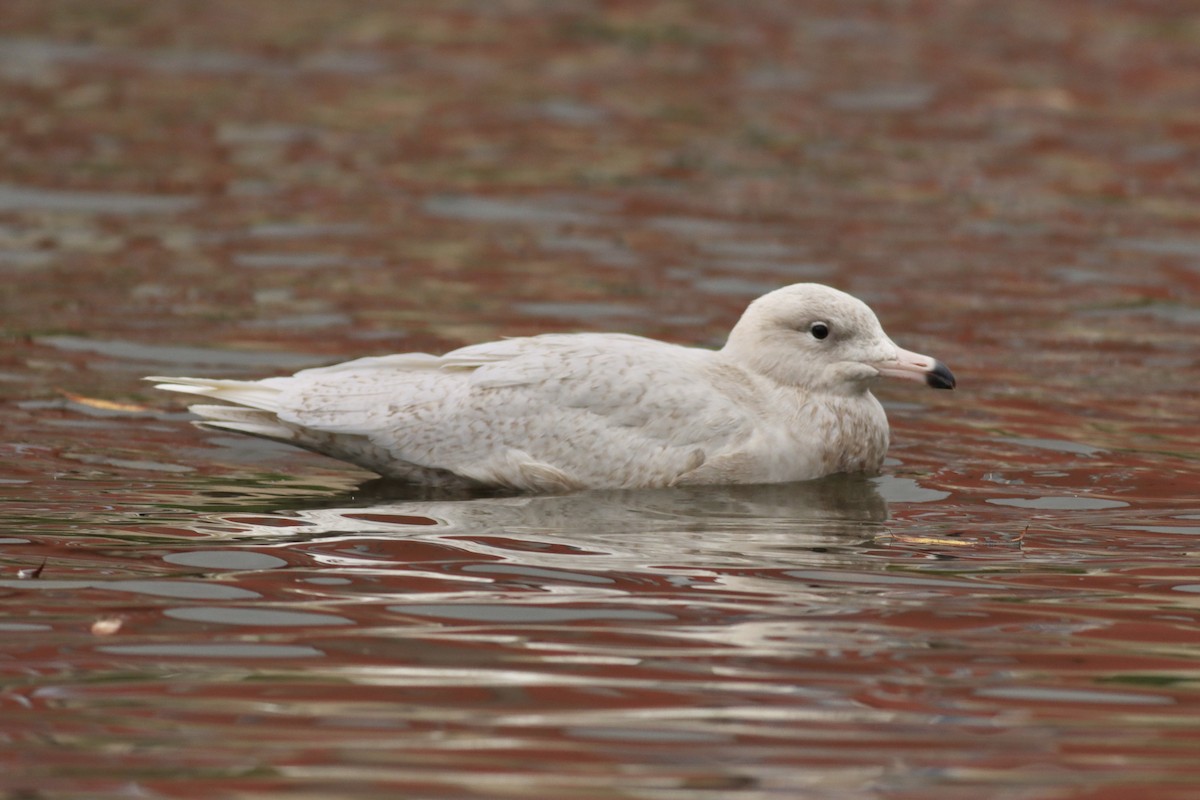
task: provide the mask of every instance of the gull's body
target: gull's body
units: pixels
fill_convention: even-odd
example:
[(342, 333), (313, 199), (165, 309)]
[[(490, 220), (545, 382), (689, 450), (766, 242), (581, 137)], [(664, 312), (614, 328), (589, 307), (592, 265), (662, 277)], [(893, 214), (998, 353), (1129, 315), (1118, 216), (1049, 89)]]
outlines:
[(235, 431), (286, 442), (354, 463), (383, 475), (423, 484), (502, 487), (524, 491), (562, 491), (585, 488), (623, 488), (724, 483), (768, 483), (810, 479), (837, 472), (877, 471), (888, 448), (888, 425), (883, 409), (868, 388), (880, 374), (914, 377), (939, 388), (952, 388), (953, 376), (935, 360), (899, 349), (884, 333), (870, 308), (848, 295), (817, 284), (799, 284), (774, 291), (751, 304), (721, 350), (691, 348), (623, 334), (553, 334), (474, 345), (439, 356), (418, 353), (366, 358), (261, 381), (165, 378), (159, 388), (206, 396), (236, 405), (192, 405), (202, 427)]

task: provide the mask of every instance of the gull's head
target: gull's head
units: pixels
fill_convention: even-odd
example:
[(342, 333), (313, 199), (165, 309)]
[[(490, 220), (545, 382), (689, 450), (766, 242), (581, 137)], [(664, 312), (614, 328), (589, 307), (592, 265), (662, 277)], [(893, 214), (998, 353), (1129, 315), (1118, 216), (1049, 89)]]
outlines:
[(850, 394), (867, 391), (874, 380), (881, 376), (904, 378), (925, 382), (931, 388), (954, 389), (955, 379), (951, 372), (936, 359), (900, 348), (885, 334), (875, 314), (866, 304), (848, 294), (820, 284), (794, 284), (769, 293), (751, 303), (731, 333), (723, 352), (737, 365), (759, 372), (783, 384), (794, 385), (815, 391)]

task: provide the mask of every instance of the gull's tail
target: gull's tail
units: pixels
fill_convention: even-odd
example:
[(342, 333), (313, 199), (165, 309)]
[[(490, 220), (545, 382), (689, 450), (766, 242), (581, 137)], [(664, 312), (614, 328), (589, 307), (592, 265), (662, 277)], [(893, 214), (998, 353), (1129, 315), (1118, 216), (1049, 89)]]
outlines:
[(278, 420), (280, 389), (266, 381), (244, 381), (219, 379), (151, 376), (145, 380), (160, 381), (154, 388), (226, 401), (235, 405), (216, 405), (198, 404), (189, 406), (189, 411), (202, 418), (192, 423), (204, 429), (233, 431), (283, 442), (293, 442), (296, 437), (296, 428)]

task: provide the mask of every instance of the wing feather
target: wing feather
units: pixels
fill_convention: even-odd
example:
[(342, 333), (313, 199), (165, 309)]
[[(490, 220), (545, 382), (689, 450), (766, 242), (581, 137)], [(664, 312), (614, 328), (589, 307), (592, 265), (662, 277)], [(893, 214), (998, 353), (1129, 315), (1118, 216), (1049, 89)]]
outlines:
[[(369, 440), (375, 454), (383, 450), (398, 462), (397, 475), (411, 471), (411, 466), (451, 472), (469, 480), (535, 490), (606, 486), (672, 484), (725, 447), (750, 434), (754, 424), (743, 398), (734, 398), (717, 372), (710, 370), (712, 352), (618, 334), (566, 334), (510, 339), (462, 348), (440, 357), (418, 354), (366, 358), (258, 382), (167, 379), (169, 388), (272, 411), (286, 430), (312, 431), (311, 441), (343, 437)], [(213, 426), (258, 433), (270, 425), (259, 418), (220, 414), (203, 407)], [(370, 468), (387, 473), (373, 454)]]

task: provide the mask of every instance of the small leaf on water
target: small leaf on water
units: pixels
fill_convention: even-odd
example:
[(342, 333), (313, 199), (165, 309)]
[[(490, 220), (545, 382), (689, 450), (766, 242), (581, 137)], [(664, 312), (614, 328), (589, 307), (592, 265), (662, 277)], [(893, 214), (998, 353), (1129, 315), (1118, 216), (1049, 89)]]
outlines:
[(64, 397), (72, 402), (82, 405), (103, 410), (131, 412), (145, 412), (151, 409), (144, 405), (107, 400), (99, 398), (93, 398), (73, 393), (62, 389), (57, 389)]
[(908, 544), (933, 545), (941, 546), (962, 547), (969, 547), (978, 545), (975, 540), (965, 540), (934, 536), (914, 536), (902, 534), (893, 534), (893, 537), (898, 541)]
[(32, 568), (27, 568), (18, 571), (18, 579), (36, 579), (40, 577), (46, 565), (46, 561), (44, 558), (42, 562), (39, 566)]
[(116, 634), (121, 628), (125, 620), (125, 617), (108, 617), (97, 619), (91, 626), (91, 634), (98, 636), (106, 636)]

